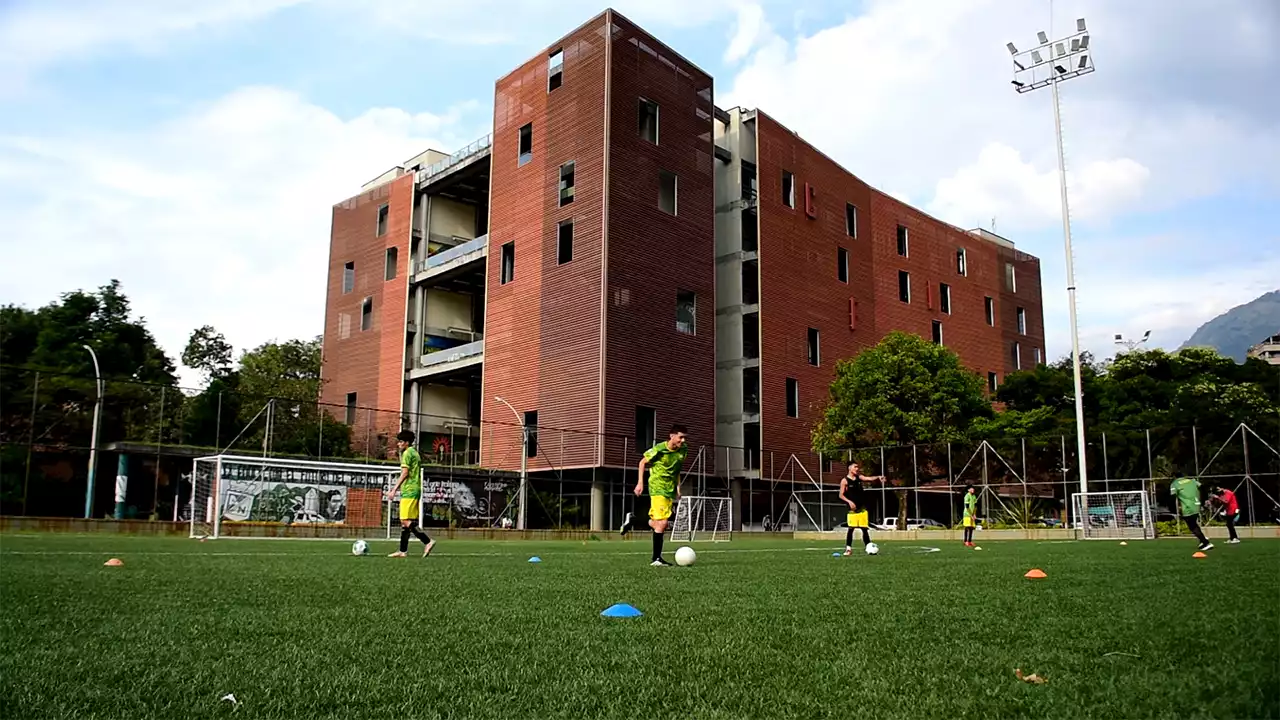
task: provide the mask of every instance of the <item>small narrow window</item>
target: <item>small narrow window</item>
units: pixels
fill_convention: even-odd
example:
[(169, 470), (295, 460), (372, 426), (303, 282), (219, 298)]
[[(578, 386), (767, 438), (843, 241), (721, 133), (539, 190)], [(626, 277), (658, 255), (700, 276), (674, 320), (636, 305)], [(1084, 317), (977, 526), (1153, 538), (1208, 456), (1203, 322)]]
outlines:
[(909, 243), (908, 230), (905, 226), (897, 225), (897, 255), (904, 257), (909, 257)]
[(655, 145), (659, 144), (659, 109), (658, 104), (644, 98), (640, 98), (638, 104), (638, 133), (641, 138)]
[(635, 440), (637, 452), (642, 454), (656, 444), (656, 409), (638, 406), (635, 410)]
[(998, 385), (998, 378), (997, 373), (993, 372), (989, 372), (987, 376), (988, 382), (988, 387), (989, 391), (993, 393), (996, 392)]
[(676, 330), (683, 334), (696, 335), (696, 294), (691, 291), (682, 290), (677, 292), (676, 305)]
[(386, 248), (385, 259), (385, 268), (384, 279), (388, 281), (395, 279), (397, 275), (398, 257), (398, 248), (394, 247)]
[(941, 321), (934, 320), (932, 323), (932, 339), (935, 344), (939, 345), (943, 345), (943, 327)]
[(900, 302), (910, 303), (911, 299), (910, 290), (910, 282), (909, 273), (905, 271), (899, 271), (898, 275), (899, 295)]
[(357, 392), (350, 392), (346, 394), (345, 417), (345, 423), (352, 426), (356, 422), (357, 408)]
[(940, 283), (939, 300), (941, 313), (951, 314), (951, 289), (949, 285), (945, 283)]
[(1014, 369), (1021, 369), (1020, 347), (1020, 343), (1015, 342), (1012, 346), (1012, 362)]
[(1027, 335), (1026, 316), (1025, 308), (1019, 307), (1017, 309), (1017, 332), (1022, 335)]
[(967, 256), (965, 248), (959, 248), (956, 252), (956, 266), (957, 274), (963, 276), (967, 276)]
[(563, 76), (563, 66), (564, 54), (562, 49), (558, 49), (549, 56), (548, 65), (548, 93), (562, 86)]
[(559, 223), (558, 230), (557, 259), (558, 264), (562, 265), (572, 261), (574, 248), (573, 241), (573, 230), (574, 226), (572, 220), (567, 220)]
[(355, 283), (355, 262), (348, 262), (344, 264), (342, 283), (342, 293), (347, 294), (353, 291)]
[(537, 411), (526, 411), (524, 415), (525, 453), (527, 458), (534, 458), (538, 456), (538, 415)]
[(568, 205), (574, 201), (575, 181), (575, 163), (571, 161), (560, 166), (559, 194), (559, 205), (562, 206)]
[(840, 282), (845, 283), (849, 283), (849, 254), (846, 248), (838, 248), (837, 257), (837, 275)]
[(1040, 348), (1036, 347), (1033, 350), (1033, 356), (1034, 362), (1038, 367), (1042, 362), (1042, 357)]
[(367, 331), (372, 329), (373, 321), (373, 297), (367, 297), (362, 301), (361, 310), (361, 331)]
[(846, 232), (849, 237), (853, 238), (857, 238), (857, 208), (851, 203), (846, 203)]
[(519, 130), (518, 165), (522, 166), (527, 163), (532, 159), (532, 122), (523, 126)]
[(989, 326), (994, 327), (995, 325), (995, 308), (994, 299), (990, 297), (984, 297), (985, 307), (986, 321)]
[(501, 253), (500, 284), (506, 284), (514, 281), (515, 259), (515, 254), (514, 241), (506, 243), (502, 246)]
[(376, 232), (376, 236), (380, 237), (386, 234), (388, 230), (389, 205), (384, 204), (379, 207), (377, 213)]
[(808, 328), (807, 340), (808, 350), (808, 363), (813, 366), (820, 366), (820, 337), (819, 330), (814, 328)]
[(1005, 276), (1006, 288), (1011, 292), (1016, 293), (1017, 289), (1015, 268), (1013, 263), (1005, 263)]
[(791, 172), (783, 170), (782, 175), (782, 195), (784, 204), (790, 208), (795, 208), (795, 195), (794, 178)]
[(743, 414), (756, 415), (760, 413), (760, 382), (759, 367), (743, 367), (742, 372), (743, 404)]
[(758, 359), (760, 351), (759, 334), (759, 317), (758, 313), (743, 314), (743, 346), (742, 351), (744, 358), (751, 359)]
[(786, 378), (786, 413), (788, 417), (799, 418), (799, 383), (797, 379), (791, 378)]
[(677, 176), (672, 173), (665, 171), (660, 171), (659, 176), (660, 185), (659, 200), (659, 208), (670, 215), (677, 215), (677, 188), (678, 180)]

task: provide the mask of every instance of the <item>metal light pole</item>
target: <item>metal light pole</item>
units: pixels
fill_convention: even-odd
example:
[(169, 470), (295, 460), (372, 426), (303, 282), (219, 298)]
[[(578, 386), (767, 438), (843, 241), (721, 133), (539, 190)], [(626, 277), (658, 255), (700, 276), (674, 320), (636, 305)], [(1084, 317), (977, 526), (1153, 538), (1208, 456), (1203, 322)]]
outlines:
[(1074, 269), (1074, 259), (1071, 243), (1071, 230), (1060, 111), (1059, 82), (1095, 71), (1089, 46), (1090, 39), (1084, 18), (1076, 20), (1076, 32), (1063, 38), (1051, 41), (1043, 30), (1037, 34), (1038, 43), (1032, 50), (1020, 52), (1012, 42), (1005, 45), (1013, 57), (1014, 75), (1012, 83), (1019, 94), (1046, 87), (1051, 87), (1053, 104), (1062, 213), (1072, 347), (1072, 355), (1080, 492), (1088, 493), (1085, 431)]
[(519, 504), (517, 524), (517, 530), (526, 530), (528, 477), (527, 470), (528, 446), (528, 430), (523, 417), (510, 403), (500, 396), (495, 396), (494, 399), (510, 409), (520, 425), (522, 434), (521, 463), (519, 493)]
[(90, 519), (92, 515), (92, 507), (94, 492), (98, 442), (101, 408), (104, 392), (98, 360), (94, 351), (89, 345), (82, 345), (88, 351), (92, 358), (95, 370), (97, 397), (94, 411), (90, 453), (88, 467), (88, 478), (85, 502), (85, 519)]
[[(1134, 340), (1125, 340), (1122, 334), (1115, 334), (1114, 341), (1116, 345), (1124, 347), (1127, 351), (1131, 352), (1135, 349), (1145, 344), (1149, 339), (1151, 331), (1147, 330), (1140, 339)], [(1117, 350), (1117, 355), (1120, 353)]]

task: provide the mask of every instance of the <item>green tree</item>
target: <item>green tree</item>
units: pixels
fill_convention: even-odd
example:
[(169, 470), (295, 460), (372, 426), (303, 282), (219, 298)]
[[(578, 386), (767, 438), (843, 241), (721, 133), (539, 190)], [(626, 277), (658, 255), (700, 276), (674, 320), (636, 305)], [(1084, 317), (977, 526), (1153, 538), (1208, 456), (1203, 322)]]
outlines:
[(208, 324), (193, 331), (183, 352), (181, 359), (184, 365), (190, 368), (201, 371), (207, 381), (226, 376), (232, 369), (232, 347), (226, 340), (224, 335)]
[[(284, 342), (269, 342), (242, 354), (234, 374), (235, 388), (240, 406), (239, 425), (233, 433), (250, 424), (240, 444), (260, 448), (264, 437), (267, 413), (271, 419), (271, 451), (277, 453), (315, 455), (318, 449), (323, 456), (350, 456), (350, 428), (328, 416), (319, 405), (321, 382), (321, 337), (308, 340), (292, 340)], [(269, 411), (261, 412), (269, 405)]]

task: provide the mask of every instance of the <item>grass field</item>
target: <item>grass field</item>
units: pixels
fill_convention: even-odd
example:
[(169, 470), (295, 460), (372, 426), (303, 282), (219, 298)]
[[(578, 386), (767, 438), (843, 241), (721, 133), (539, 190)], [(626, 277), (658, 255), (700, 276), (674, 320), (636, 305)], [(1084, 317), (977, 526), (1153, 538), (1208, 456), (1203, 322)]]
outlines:
[[(949, 542), (938, 552), (921, 552), (922, 544), (884, 542), (879, 557), (832, 558), (835, 543), (745, 539), (700, 549), (692, 568), (650, 568), (647, 542), (539, 543), (442, 541), (430, 559), (387, 560), (392, 543), (374, 542), (370, 557), (352, 557), (347, 543), (319, 541), (186, 540), (75, 536), (2, 536), (0, 540), (0, 717), (195, 718), (662, 717), (1199, 717), (1280, 717), (1280, 541), (1256, 540), (1217, 548), (1198, 561), (1190, 539), (1118, 543), (992, 542), (976, 553)], [(615, 602), (630, 602), (646, 614), (634, 620), (604, 619), (598, 613)], [(1042, 686), (1018, 681), (1014, 668), (1046, 677)], [(1047, 580), (1023, 579), (1030, 567), (1044, 569)], [(123, 568), (102, 567), (109, 556), (124, 559)], [(241, 704), (219, 701), (231, 692)]]

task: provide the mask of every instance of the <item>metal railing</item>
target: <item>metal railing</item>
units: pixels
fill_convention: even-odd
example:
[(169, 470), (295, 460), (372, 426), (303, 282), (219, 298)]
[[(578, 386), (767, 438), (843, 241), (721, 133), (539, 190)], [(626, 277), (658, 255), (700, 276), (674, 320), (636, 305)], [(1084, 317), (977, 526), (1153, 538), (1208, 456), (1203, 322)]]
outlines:
[(487, 134), (446, 158), (418, 171), (415, 177), (415, 182), (420, 184), (458, 164), (489, 149), (492, 143), (492, 134)]
[(483, 339), (464, 344), (419, 356), (418, 367), (424, 369), (447, 363), (466, 359), (483, 353), (484, 345)]
[(429, 256), (425, 259), (414, 261), (414, 274), (420, 273), (445, 264), (468, 255), (485, 249), (488, 241), (488, 234), (479, 237), (454, 246)]

